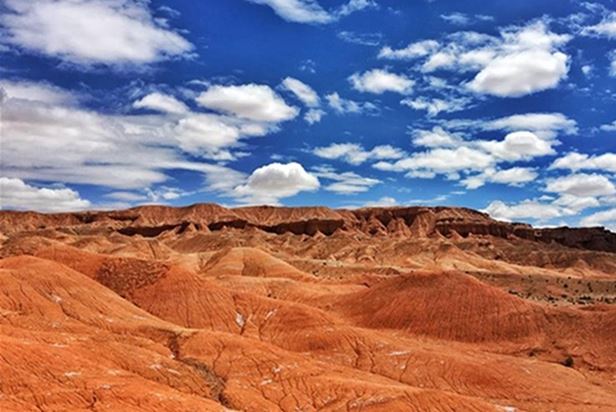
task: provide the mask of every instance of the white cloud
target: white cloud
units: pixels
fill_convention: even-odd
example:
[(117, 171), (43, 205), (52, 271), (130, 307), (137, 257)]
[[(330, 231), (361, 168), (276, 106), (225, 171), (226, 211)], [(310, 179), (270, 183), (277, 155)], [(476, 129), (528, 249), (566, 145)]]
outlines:
[(558, 49), (569, 41), (571, 37), (567, 35), (559, 35), (549, 31), (545, 23), (539, 21), (523, 27), (515, 27), (501, 32), (502, 42), (495, 56), (475, 77), (468, 85), (475, 92), (490, 94), (502, 97), (517, 97), (556, 87), (561, 80), (566, 77), (569, 69), (569, 57)]
[(253, 3), (264, 5), (266, 5), (272, 8), (276, 14), (285, 20), (292, 22), (318, 24), (329, 23), (335, 20), (333, 16), (325, 10), (314, 0), (247, 0)]
[(427, 72), (432, 72), (444, 68), (452, 68), (455, 64), (459, 62), (458, 57), (453, 52), (449, 51), (438, 51), (438, 52), (431, 54), (421, 67), (422, 71)]
[[(263, 135), (268, 133), (272, 124), (265, 122), (256, 122), (229, 116), (190, 112), (179, 114), (162, 113), (124, 116), (103, 114), (74, 105), (49, 104), (48, 100), (57, 103), (59, 99), (46, 93), (49, 85), (43, 84), (40, 90), (35, 90), (37, 84), (29, 84), (27, 97), (42, 96), (46, 101), (25, 100), (9, 94), (2, 104), (2, 163), (3, 175), (24, 180), (98, 185), (121, 189), (136, 189), (162, 183), (168, 179), (165, 170), (182, 169), (198, 173), (207, 173), (211, 170), (210, 165), (201, 162), (185, 161), (183, 150), (193, 155), (215, 160), (233, 160), (236, 155), (228, 151), (246, 137)], [(60, 95), (71, 93), (62, 89)], [(78, 98), (67, 98), (72, 102)]]
[(178, 188), (172, 187), (162, 186), (155, 189), (146, 188), (145, 191), (147, 196), (150, 201), (154, 202), (175, 200), (181, 197), (187, 196), (193, 193), (192, 192), (188, 192)]
[(431, 178), (438, 174), (451, 175), (461, 171), (478, 171), (486, 168), (492, 165), (494, 161), (493, 157), (486, 153), (475, 149), (463, 146), (453, 149), (438, 148), (424, 152), (417, 152), (412, 154), (408, 157), (393, 163), (385, 162), (378, 162), (372, 166), (378, 169), (385, 171), (392, 171), (407, 172), (408, 177), (414, 177)]
[[(427, 40), (411, 44), (403, 49), (396, 50), (386, 47), (381, 50), (380, 57), (394, 59), (422, 59), (415, 67), (424, 72), (432, 72), (438, 70), (452, 70), (462, 73), (476, 73), (465, 85), (472, 91), (482, 94), (488, 94), (504, 97), (516, 97), (556, 87), (567, 75), (569, 68), (569, 57), (562, 51), (562, 47), (570, 40), (571, 36), (556, 34), (550, 31), (546, 23), (542, 21), (536, 21), (523, 26), (513, 26), (501, 30), (498, 37), (470, 31), (465, 31), (446, 35), (441, 41)], [(454, 14), (452, 19), (460, 21), (467, 16)]]
[(318, 147), (313, 150), (313, 152), (316, 156), (327, 159), (342, 159), (351, 164), (358, 165), (364, 162), (368, 159), (369, 155), (361, 145), (352, 143), (337, 143), (324, 147)]
[(353, 165), (359, 165), (370, 159), (398, 159), (406, 155), (402, 150), (388, 145), (375, 146), (372, 150), (366, 151), (362, 145), (354, 143), (335, 143), (328, 146), (322, 147), (318, 147), (313, 150), (313, 154), (319, 157), (331, 160), (338, 159)]
[(395, 50), (388, 46), (383, 47), (378, 54), (379, 59), (408, 60), (410, 60), (426, 56), (439, 48), (440, 44), (434, 40), (425, 40), (413, 43), (402, 49)]
[(277, 163), (272, 163), (257, 169), (250, 175), (245, 183), (234, 188), (233, 192), (242, 202), (277, 204), (281, 198), (293, 196), (303, 191), (315, 191), (321, 186), (317, 177), (305, 171), (301, 164), (294, 162), (285, 164)]
[(584, 170), (599, 170), (616, 173), (616, 153), (605, 153), (598, 155), (588, 156), (590, 155), (575, 152), (571, 152), (555, 160), (550, 167), (550, 169), (568, 169), (573, 171)]
[(225, 196), (233, 198), (239, 195), (233, 190), (239, 186), (245, 184), (248, 177), (246, 174), (224, 166), (211, 164), (202, 163), (199, 170), (205, 174), (206, 186), (207, 189), (213, 192), (219, 193)]
[(386, 196), (384, 196), (375, 201), (370, 201), (366, 202), (361, 206), (364, 207), (392, 207), (398, 205), (398, 203), (396, 199), (392, 197)]
[(396, 147), (389, 145), (380, 145), (374, 147), (370, 152), (370, 157), (376, 159), (397, 159), (402, 157), (406, 155), (404, 151)]
[(460, 182), (468, 189), (476, 189), (484, 185), (488, 182), (495, 183), (504, 184), (512, 186), (520, 186), (525, 183), (535, 180), (539, 174), (533, 168), (517, 167), (503, 170), (496, 170), (492, 168), (488, 168), (482, 173), (465, 178)]
[(470, 89), (476, 92), (494, 95), (501, 97), (518, 97), (553, 88), (567, 75), (569, 69), (568, 56), (560, 52), (552, 52), (544, 50), (526, 50), (517, 53), (513, 53), (498, 57), (491, 61), (469, 84)]
[(298, 115), (299, 111), (296, 107), (288, 106), (282, 98), (277, 94), (267, 85), (245, 84), (246, 85), (227, 86), (218, 85), (212, 86), (202, 93), (196, 98), (196, 102), (202, 106), (214, 110), (234, 115), (239, 117), (256, 121), (275, 122), (279, 122), (292, 119)]
[(318, 95), (311, 87), (299, 80), (291, 77), (286, 77), (282, 83), (283, 87), (290, 91), (303, 103), (307, 106), (313, 108), (319, 106), (320, 100)]
[(442, 112), (449, 113), (459, 111), (465, 109), (470, 102), (470, 99), (466, 98), (450, 98), (446, 100), (438, 98), (429, 99), (421, 97), (414, 99), (407, 98), (402, 100), (400, 103), (416, 110), (425, 110), (430, 117), (436, 116)]
[[(528, 199), (516, 204), (506, 204), (501, 201), (493, 201), (484, 211), (490, 214), (492, 217), (503, 220), (511, 220), (522, 219), (543, 222), (559, 217), (572, 216), (576, 215), (586, 209), (595, 208), (609, 202), (603, 202), (592, 195), (587, 196), (582, 192), (575, 190), (576, 194), (567, 193), (563, 193), (556, 199), (550, 196), (545, 195), (536, 200), (532, 200)], [(582, 225), (597, 225), (597, 222), (593, 223), (590, 220), (584, 223), (584, 218)], [(601, 217), (601, 212), (597, 214)]]
[(329, 106), (337, 113), (341, 114), (345, 114), (349, 113), (353, 114), (368, 113), (374, 113), (378, 111), (378, 108), (373, 104), (369, 102), (359, 102), (348, 99), (343, 98), (336, 92), (334, 92), (325, 96)]
[(581, 197), (607, 196), (616, 193), (616, 188), (612, 182), (606, 177), (598, 174), (573, 174), (566, 176), (560, 177), (548, 180), (545, 189), (546, 192), (565, 194)]
[(454, 13), (444, 14), (440, 16), (443, 20), (447, 22), (455, 25), (464, 26), (471, 24), (477, 21), (489, 21), (493, 20), (493, 17), (485, 15), (468, 15), (463, 13), (457, 12), (452, 12)]
[(597, 207), (601, 205), (601, 202), (596, 198), (591, 196), (581, 197), (569, 194), (564, 194), (557, 199), (552, 202), (555, 205), (564, 207), (577, 213), (585, 209)]
[(85, 209), (91, 206), (89, 201), (81, 198), (78, 192), (68, 188), (53, 188), (37, 187), (27, 184), (23, 180), (15, 178), (0, 177), (0, 209), (33, 210), (47, 212), (73, 211)]
[[(383, 171), (406, 172), (406, 177), (423, 178), (434, 178), (440, 174), (451, 180), (463, 179), (461, 183), (473, 188), (482, 186), (487, 182), (520, 185), (534, 179), (539, 176), (532, 168), (516, 167), (500, 171), (498, 167), (501, 163), (529, 161), (535, 158), (556, 154), (554, 147), (560, 143), (553, 138), (559, 128), (570, 134), (577, 131), (574, 122), (559, 114), (525, 114), (491, 121), (481, 120), (465, 120), (441, 121), (448, 129), (436, 125), (432, 130), (415, 130), (411, 131), (413, 145), (431, 149), (423, 152), (414, 152), (408, 157), (395, 162), (378, 162), (372, 166)], [(467, 133), (484, 130), (512, 130), (501, 140), (464, 139)], [(524, 126), (540, 129), (553, 129), (530, 131), (517, 129)]]
[(534, 157), (539, 157), (554, 154), (556, 153), (549, 142), (541, 139), (532, 132), (524, 131), (509, 132), (505, 137), (503, 141), (476, 141), (477, 145), (488, 152), (501, 159), (508, 161), (528, 160)]
[(382, 33), (359, 33), (348, 31), (340, 31), (337, 35), (338, 38), (348, 43), (360, 45), (365, 46), (369, 46), (373, 47), (379, 45), (381, 41), (382, 37)]
[(377, 94), (381, 94), (385, 92), (394, 92), (404, 94), (410, 93), (414, 84), (414, 81), (403, 75), (391, 73), (386, 70), (378, 69), (372, 69), (361, 74), (357, 73), (350, 76), (349, 79), (354, 89), (363, 92), (367, 92)]
[(541, 203), (534, 200), (525, 200), (517, 204), (507, 204), (498, 200), (490, 203), (487, 208), (483, 210), (495, 219), (507, 221), (511, 221), (529, 219), (544, 221), (563, 216), (563, 211), (560, 207), (549, 204)]
[(158, 20), (154, 19), (148, 8), (148, 2), (123, 0), (32, 0), (28, 1), (14, 0), (7, 0), (3, 3), (8, 10), (0, 18), (3, 42), (26, 51), (58, 58), (64, 61), (81, 65), (103, 64), (112, 65), (144, 64), (187, 54), (193, 49), (192, 44)]
[(46, 103), (52, 105), (72, 105), (78, 102), (80, 96), (48, 83), (44, 82), (35, 82), (19, 80), (13, 81), (2, 79), (0, 82), (0, 89), (4, 89), (7, 98), (13, 98), (30, 101)]
[(312, 124), (320, 122), (322, 118), (326, 113), (323, 110), (319, 109), (310, 109), (306, 113), (305, 112), (304, 119), (307, 123)]
[(105, 198), (126, 202), (137, 202), (147, 200), (147, 197), (143, 194), (134, 192), (124, 191), (114, 191), (104, 195)]
[(335, 10), (328, 11), (321, 7), (316, 0), (247, 0), (250, 2), (271, 7), (276, 14), (285, 20), (290, 22), (316, 24), (324, 24), (331, 23), (337, 20), (341, 17), (346, 16), (354, 12), (370, 7), (376, 7), (376, 4), (370, 0), (352, 0)]
[(161, 112), (178, 114), (187, 112), (188, 110), (186, 105), (172, 96), (157, 92), (155, 92), (147, 95), (133, 103), (133, 107), (138, 108), (143, 108)]
[(176, 139), (183, 150), (197, 155), (206, 152), (234, 145), (239, 140), (241, 132), (238, 128), (225, 122), (223, 119), (218, 116), (209, 114), (199, 114), (195, 113), (179, 119), (172, 129)]
[(338, 8), (335, 13), (338, 17), (345, 16), (349, 15), (357, 11), (360, 11), (367, 8), (376, 8), (378, 7), (377, 3), (373, 0), (350, 0), (345, 4)]
[(315, 175), (321, 179), (334, 181), (324, 187), (325, 190), (341, 194), (354, 194), (368, 191), (373, 186), (382, 182), (380, 180), (361, 176), (353, 172), (338, 172), (334, 169), (329, 167), (319, 167), (315, 169)]
[(616, 232), (616, 208), (612, 208), (592, 214), (581, 219), (580, 224), (583, 226), (603, 226), (615, 232)]
[(602, 36), (610, 38), (616, 38), (616, 12), (613, 12), (604, 17), (602, 21), (595, 25), (586, 27), (583, 29), (582, 33), (588, 35)]
[(560, 113), (527, 113), (523, 114), (514, 115), (497, 119), (483, 123), (482, 127), (486, 130), (530, 131), (544, 138), (552, 138), (558, 131), (570, 135), (577, 133), (577, 126), (575, 121)]
[(418, 130), (413, 132), (413, 144), (417, 146), (434, 147), (452, 147), (457, 146), (463, 143), (463, 141), (460, 136), (449, 132), (439, 126), (435, 126), (432, 130)]
[(616, 120), (611, 123), (602, 125), (600, 126), (600, 130), (608, 132), (612, 132), (616, 131)]

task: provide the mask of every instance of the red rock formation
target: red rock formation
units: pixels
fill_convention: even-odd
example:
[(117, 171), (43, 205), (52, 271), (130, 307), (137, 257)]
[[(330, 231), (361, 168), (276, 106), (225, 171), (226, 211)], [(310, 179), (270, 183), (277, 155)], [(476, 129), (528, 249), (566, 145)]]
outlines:
[(195, 205), (183, 208), (152, 206), (117, 211), (53, 214), (0, 211), (0, 411), (74, 410), (213, 411), (304, 411), (543, 410), (615, 410), (616, 336), (616, 235), (602, 229), (535, 229), (527, 225), (499, 222), (482, 213), (463, 208), (404, 207), (349, 210), (258, 207), (230, 209), (215, 205)]

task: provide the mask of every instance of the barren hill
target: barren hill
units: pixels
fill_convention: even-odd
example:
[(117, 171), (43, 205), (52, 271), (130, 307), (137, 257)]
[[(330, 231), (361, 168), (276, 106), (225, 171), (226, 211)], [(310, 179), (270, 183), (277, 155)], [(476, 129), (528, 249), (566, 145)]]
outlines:
[(601, 228), (572, 228), (537, 229), (525, 224), (498, 222), (483, 213), (464, 208), (410, 207), (337, 210), (320, 207), (294, 208), (260, 207), (226, 208), (208, 203), (185, 207), (145, 206), (126, 210), (53, 214), (4, 211), (0, 216), (0, 411), (118, 410), (151, 411), (414, 411), (545, 411), (616, 411), (616, 234)]

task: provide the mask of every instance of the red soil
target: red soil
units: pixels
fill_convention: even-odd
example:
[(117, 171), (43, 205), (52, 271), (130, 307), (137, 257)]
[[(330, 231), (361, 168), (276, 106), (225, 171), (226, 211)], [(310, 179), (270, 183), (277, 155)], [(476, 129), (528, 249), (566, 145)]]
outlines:
[(616, 234), (598, 228), (536, 230), (528, 226), (498, 222), (481, 213), (464, 208), (401, 208), (346, 210), (256, 207), (229, 209), (216, 205), (199, 205), (176, 209), (156, 205), (122, 211), (55, 214), (0, 212), (0, 411), (125, 410), (138, 411), (298, 411), (398, 411), (453, 410), (616, 411)]

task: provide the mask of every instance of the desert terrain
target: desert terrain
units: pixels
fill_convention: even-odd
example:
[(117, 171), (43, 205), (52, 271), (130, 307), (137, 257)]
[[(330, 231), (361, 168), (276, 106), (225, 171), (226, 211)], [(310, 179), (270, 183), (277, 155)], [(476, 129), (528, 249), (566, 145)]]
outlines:
[(600, 228), (535, 229), (527, 225), (495, 221), (485, 214), (465, 208), (413, 207), (354, 209), (250, 207), (229, 209), (209, 203), (180, 208), (147, 206), (127, 210), (54, 214), (0, 211), (0, 411), (612, 411), (616, 410), (616, 234)]

